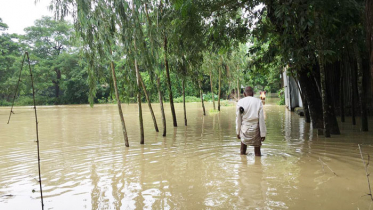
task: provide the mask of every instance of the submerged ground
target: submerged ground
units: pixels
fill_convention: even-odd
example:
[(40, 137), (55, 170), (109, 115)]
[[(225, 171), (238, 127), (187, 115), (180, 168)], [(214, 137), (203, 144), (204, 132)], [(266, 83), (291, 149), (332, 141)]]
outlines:
[[(247, 156), (239, 156), (239, 147), (240, 143), (235, 134), (235, 106), (223, 106), (221, 113), (209, 113), (204, 117), (199, 103), (187, 103), (188, 127), (183, 126), (182, 104), (176, 105), (179, 128), (173, 128), (169, 107), (166, 105), (168, 133), (165, 138), (154, 130), (150, 115), (145, 105), (145, 145), (140, 145), (137, 112), (137, 104), (123, 105), (130, 141), (130, 148), (125, 148), (116, 105), (98, 105), (91, 109), (88, 105), (74, 106), (60, 106), (38, 107), (42, 168), (42, 179), (44, 195), (45, 209), (200, 209), (368, 209), (371, 205), (366, 177), (357, 144), (362, 142), (364, 154), (373, 154), (373, 126), (368, 133), (361, 133), (358, 126), (352, 126), (349, 119), (341, 125), (342, 135), (326, 139), (319, 137), (302, 118), (273, 103), (265, 104), (265, 111), (268, 135), (262, 149), (263, 157), (255, 157), (251, 147)], [(39, 186), (37, 180), (37, 163), (34, 113), (30, 107), (17, 107), (9, 125), (7, 125), (9, 107), (2, 107), (0, 113), (0, 209), (40, 209)], [(160, 129), (161, 119), (158, 105), (154, 104)], [(212, 109), (212, 104), (207, 103), (207, 110)]]

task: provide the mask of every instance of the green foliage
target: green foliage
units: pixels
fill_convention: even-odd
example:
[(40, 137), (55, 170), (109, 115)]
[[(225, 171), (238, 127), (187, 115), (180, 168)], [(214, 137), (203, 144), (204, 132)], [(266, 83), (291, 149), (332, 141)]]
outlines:
[[(80, 56), (76, 50), (74, 44), (70, 39), (72, 32), (72, 26), (68, 22), (62, 21), (56, 21), (49, 17), (45, 17), (35, 21), (35, 25), (25, 29), (26, 35), (11, 35), (4, 33), (0, 35), (1, 50), (0, 57), (0, 97), (1, 105), (8, 105), (12, 101), (17, 82), (22, 60), (22, 53), (27, 50), (30, 55), (31, 67), (33, 72), (36, 91), (36, 102), (38, 105), (87, 103), (87, 93), (88, 89), (87, 80), (87, 72), (84, 66), (85, 62), (79, 60)], [(17, 98), (15, 102), (16, 105), (32, 105), (32, 96), (30, 79), (28, 69), (24, 67), (21, 79), (20, 86)]]
[[(24, 106), (33, 105), (33, 98), (30, 96), (21, 96), (16, 99), (15, 104), (17, 106)], [(37, 96), (36, 95), (35, 100), (36, 105), (53, 105), (55, 101), (53, 100), (55, 99), (45, 96)]]
[[(185, 98), (185, 102), (201, 102), (201, 99), (197, 97), (193, 96), (186, 96)], [(174, 102), (177, 103), (183, 103), (183, 97), (177, 97), (179, 98), (174, 98)]]
[[(175, 102), (181, 102), (182, 91), (182, 81), (186, 83), (185, 91), (188, 101), (199, 101), (200, 87), (203, 92), (205, 101), (212, 100), (210, 81), (210, 73), (213, 86), (214, 99), (218, 100), (219, 82), (219, 71), (221, 75), (221, 96), (225, 97), (239, 86), (253, 86), (257, 91), (277, 92), (281, 87), (280, 75), (285, 66), (290, 66), (295, 77), (301, 68), (309, 70), (317, 61), (317, 56), (324, 55), (326, 63), (340, 59), (342, 52), (351, 48), (352, 43), (357, 42), (360, 48), (364, 48), (364, 34), (361, 15), (364, 7), (361, 1), (340, 0), (336, 2), (316, 0), (308, 1), (297, 0), (271, 1), (264, 0), (239, 2), (226, 0), (206, 1), (175, 0), (171, 1), (151, 1), (147, 0), (133, 1), (94, 0), (90, 1), (64, 0), (51, 1), (57, 17), (63, 17), (69, 13), (73, 14), (74, 24), (45, 17), (36, 21), (34, 26), (27, 28), (24, 36), (4, 33), (0, 34), (0, 100), (2, 104), (8, 104), (13, 96), (21, 61), (21, 55), (26, 49), (30, 52), (39, 102), (45, 104), (58, 103), (63, 104), (86, 103), (112, 103), (114, 96), (113, 82), (109, 63), (114, 62), (121, 101), (134, 102), (137, 91), (142, 90), (136, 85), (135, 59), (152, 102), (158, 101), (156, 78), (160, 78), (160, 89), (166, 101), (170, 100), (165, 73), (165, 57), (169, 62), (171, 84)], [(30, 84), (24, 79), (19, 93), (18, 104), (27, 104), (28, 100), (23, 98), (31, 97)], [(322, 49), (316, 49), (315, 44), (318, 39), (322, 39)], [(0, 20), (0, 31), (6, 31), (8, 26)], [(319, 31), (315, 31), (316, 15), (319, 19)], [(26, 72), (22, 77), (27, 78)]]
[(279, 90), (278, 91), (277, 93), (280, 100), (278, 101), (278, 105), (285, 105), (285, 92), (284, 94), (285, 89), (283, 88)]
[[(203, 94), (203, 97), (204, 101), (212, 101), (212, 94), (210, 93), (206, 93), (208, 94)], [(218, 100), (218, 95), (214, 94), (214, 100)]]
[(15, 89), (18, 80), (13, 77), (17, 71), (20, 67), (17, 65), (21, 60), (21, 55), (20, 51), (21, 45), (18, 41), (18, 36), (15, 34), (9, 34), (5, 32), (8, 27), (5, 23), (3, 23), (0, 17), (0, 31), (4, 31), (0, 36), (0, 100), (4, 100), (8, 101), (13, 98), (13, 92)]
[(209, 114), (218, 114), (219, 112), (219, 110), (215, 109), (210, 109), (209, 112)]
[(221, 106), (230, 107), (231, 106), (235, 106), (236, 105), (235, 102), (227, 101), (228, 100), (225, 100), (221, 101)]
[(10, 106), (13, 104), (11, 102), (4, 100), (0, 100), (0, 106)]

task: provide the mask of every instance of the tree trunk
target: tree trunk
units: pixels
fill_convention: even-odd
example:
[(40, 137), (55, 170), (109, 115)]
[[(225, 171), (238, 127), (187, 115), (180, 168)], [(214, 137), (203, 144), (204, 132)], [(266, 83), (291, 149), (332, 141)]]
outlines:
[(206, 115), (205, 107), (203, 97), (203, 93), (201, 85), (201, 84), (200, 80), (199, 83), (200, 94), (202, 105), (203, 111), (203, 115)]
[(354, 47), (354, 51), (356, 58), (357, 63), (358, 83), (357, 88), (358, 86), (358, 92), (360, 105), (361, 117), (361, 131), (368, 131), (368, 121), (366, 107), (365, 97), (364, 92), (363, 73), (362, 64), (362, 60), (357, 44), (355, 43), (353, 47)]
[(230, 70), (228, 65), (226, 64), (225, 63), (225, 68), (228, 80), (229, 80), (228, 83), (229, 88), (228, 86), (229, 93), (227, 95), (227, 100), (230, 99), (231, 91), (231, 80), (229, 79), (231, 75), (230, 74)]
[(322, 101), (323, 115), (324, 133), (325, 137), (330, 137), (329, 114), (328, 104), (327, 97), (326, 82), (326, 78), (324, 66), (321, 57), (320, 59), (321, 54), (320, 52), (319, 57), (320, 73), (321, 93)]
[(54, 81), (53, 82), (55, 86), (55, 105), (59, 104), (59, 98), (60, 88), (61, 72), (59, 69), (55, 69), (56, 75), (56, 80)]
[(320, 95), (317, 89), (317, 86), (315, 81), (312, 77), (314, 76), (310, 75), (308, 77), (308, 72), (307, 68), (302, 68), (300, 72), (299, 73), (299, 83), (306, 100), (308, 104), (310, 116), (312, 121), (313, 128), (316, 129), (322, 129), (323, 125), (322, 104)]
[[(367, 38), (367, 43), (369, 55), (370, 72), (371, 86), (371, 95), (372, 95), (373, 95), (373, 0), (366, 0), (365, 3), (365, 22)], [(373, 106), (373, 97), (371, 96), (370, 96), (371, 98), (370, 99)]]
[(173, 119), (173, 123), (174, 127), (177, 127), (177, 122), (175, 110), (174, 105), (172, 93), (171, 83), (169, 69), (168, 61), (167, 56), (167, 36), (164, 36), (164, 42), (165, 60), (165, 64), (167, 80), (169, 93), (170, 103), (171, 111)]
[(125, 123), (121, 106), (121, 102), (119, 96), (118, 90), (117, 83), (116, 75), (114, 67), (114, 63), (115, 62), (111, 61), (111, 65), (112, 75), (113, 83), (114, 85), (115, 95), (117, 102), (119, 114), (121, 120), (123, 136), (124, 136), (125, 146), (128, 147), (129, 147), (129, 143), (126, 128)]
[[(351, 79), (351, 101), (352, 99), (351, 103), (351, 107), (352, 123), (354, 125), (356, 125), (356, 121), (355, 108), (355, 91), (356, 93), (355, 89), (355, 85), (356, 81), (355, 76), (355, 72), (352, 67), (350, 67)], [(350, 64), (351, 66), (351, 63)]]
[(140, 82), (143, 89), (143, 91), (145, 95), (149, 109), (153, 120), (154, 127), (156, 132), (159, 132), (158, 125), (157, 127), (157, 122), (155, 117), (154, 112), (152, 108), (151, 102), (147, 91), (146, 88), (146, 87), (141, 76), (141, 74), (139, 74)]
[(303, 95), (304, 100), (303, 103), (305, 115), (305, 119), (306, 123), (310, 123), (311, 121), (310, 115), (309, 111), (308, 102), (304, 96)]
[(144, 134), (143, 119), (142, 112), (141, 95), (140, 86), (141, 84), (140, 79), (140, 75), (137, 63), (137, 59), (135, 57), (135, 65), (137, 81), (137, 88), (138, 86), (137, 94), (137, 98), (138, 108), (139, 116), (140, 134), (140, 144), (144, 144)]
[[(341, 134), (340, 131), (337, 119), (335, 114), (335, 110), (334, 103), (330, 102), (330, 100), (328, 100), (329, 104), (328, 102), (329, 121), (330, 129), (330, 134), (339, 135)], [(330, 93), (327, 93), (327, 97), (331, 99), (332, 99), (332, 95), (331, 97)]]
[(183, 98), (183, 104), (184, 114), (184, 118), (185, 126), (187, 126), (187, 121), (186, 110), (185, 95), (185, 76), (182, 80), (182, 86), (183, 92), (182, 90)]
[(228, 82), (228, 86), (229, 94), (228, 92), (226, 100), (229, 100), (232, 92), (231, 87), (231, 81)]
[(212, 73), (210, 70), (210, 79), (211, 91), (212, 97), (213, 107), (214, 111), (216, 109), (215, 104), (214, 93), (213, 88)]
[(166, 119), (164, 109), (163, 103), (163, 99), (161, 91), (160, 83), (160, 79), (161, 78), (157, 77), (157, 86), (159, 97), (160, 107), (162, 115), (163, 129), (163, 136), (166, 136)]
[[(304, 94), (301, 88), (300, 89), (299, 81), (299, 77), (297, 82), (296, 80), (296, 82), (297, 86), (300, 93), (303, 104), (303, 107), (305, 115), (305, 119), (306, 123), (310, 123), (311, 122), (310, 117), (308, 105), (306, 98), (304, 95)], [(294, 74), (292, 74), (294, 78), (296, 78)]]
[(218, 111), (220, 111), (220, 106), (221, 92), (221, 68), (219, 68), (219, 82), (218, 86), (219, 84), (218, 97)]
[[(326, 91), (327, 98), (329, 98), (332, 100), (327, 100), (327, 105), (328, 111), (329, 117), (328, 115), (329, 121), (330, 134), (334, 134), (338, 135), (341, 133), (340, 132), (337, 119), (336, 118), (334, 110), (334, 104), (332, 98), (333, 98), (330, 92), (331, 91)], [(320, 65), (315, 65), (312, 70), (312, 74), (314, 78), (313, 80), (318, 88), (315, 89), (317, 90), (319, 95), (318, 97), (321, 97), (321, 89), (317, 89), (321, 87), (320, 68), (319, 70)], [(323, 132), (323, 129), (320, 131), (319, 129), (319, 134), (320, 136)], [(321, 102), (321, 108), (322, 106), (322, 100)], [(323, 125), (322, 129), (324, 127)]]
[(341, 122), (345, 122), (345, 118), (344, 105), (344, 96), (343, 81), (343, 72), (342, 72), (344, 68), (341, 68), (340, 86), (340, 106)]
[[(325, 137), (330, 137), (331, 135), (330, 136), (329, 114), (328, 103), (326, 85), (326, 75), (324, 67), (324, 62), (322, 48), (321, 40), (320, 35), (319, 35), (316, 40), (316, 47), (318, 51), (318, 62), (320, 70), (320, 85), (322, 102), (323, 114), (324, 134)], [(315, 21), (315, 25), (316, 33), (320, 33), (319, 22), (319, 18), (317, 14), (316, 13)]]
[[(140, 84), (141, 86), (140, 77), (141, 77), (139, 71), (137, 61), (137, 55), (136, 36), (136, 32), (134, 29), (134, 34), (133, 34), (135, 38), (133, 39), (134, 43), (134, 47), (135, 51), (134, 55), (135, 57), (134, 63), (136, 72), (137, 86), (137, 99), (139, 115), (140, 137), (140, 144), (144, 144), (144, 134), (143, 119), (142, 110), (141, 97)], [(134, 6), (135, 8), (134, 0), (132, 0), (132, 14), (135, 15), (135, 11)]]
[(237, 77), (237, 100), (240, 100), (240, 89), (239, 84), (239, 80)]

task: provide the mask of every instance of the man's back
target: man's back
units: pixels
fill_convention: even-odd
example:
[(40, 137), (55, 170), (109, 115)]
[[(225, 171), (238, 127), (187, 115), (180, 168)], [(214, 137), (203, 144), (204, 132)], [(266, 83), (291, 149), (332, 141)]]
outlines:
[(246, 154), (247, 145), (254, 146), (255, 156), (261, 156), (260, 148), (262, 144), (260, 143), (265, 140), (266, 132), (266, 128), (264, 120), (263, 107), (261, 100), (253, 97), (254, 92), (252, 87), (249, 86), (245, 88), (244, 95), (246, 97), (238, 101), (236, 109), (236, 130), (237, 138), (241, 140), (241, 154), (244, 155)]
[(259, 120), (259, 112), (262, 107), (261, 100), (253, 97), (248, 96), (250, 97), (241, 98), (237, 104), (237, 108), (242, 107), (244, 110), (243, 114), (241, 115), (242, 119), (242, 122), (247, 121)]
[(261, 139), (266, 136), (266, 128), (264, 118), (263, 110), (263, 106), (261, 100), (252, 96), (248, 96), (238, 101), (236, 111), (236, 132), (240, 137), (242, 143), (246, 145), (250, 145), (258, 147), (262, 146), (261, 145)]

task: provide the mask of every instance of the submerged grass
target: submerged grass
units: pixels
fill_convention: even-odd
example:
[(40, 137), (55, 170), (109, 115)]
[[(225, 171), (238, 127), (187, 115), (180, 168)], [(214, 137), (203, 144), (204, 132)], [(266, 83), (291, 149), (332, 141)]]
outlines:
[(216, 114), (220, 112), (216, 109), (210, 109), (209, 112), (211, 114)]

